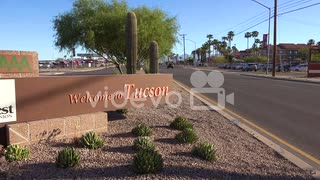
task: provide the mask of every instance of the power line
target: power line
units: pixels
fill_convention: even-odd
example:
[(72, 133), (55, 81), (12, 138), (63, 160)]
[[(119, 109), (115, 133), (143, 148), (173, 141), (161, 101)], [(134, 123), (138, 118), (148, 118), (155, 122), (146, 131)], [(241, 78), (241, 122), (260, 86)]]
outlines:
[(290, 4), (285, 5), (283, 6), (279, 6), (278, 8), (279, 10), (282, 9), (286, 8), (287, 9), (293, 6), (293, 7), (298, 5), (307, 3), (308, 2), (313, 1), (311, 0), (300, 0), (296, 2), (294, 1), (290, 1)]
[[(261, 24), (264, 22), (268, 21), (270, 19), (268, 18), (264, 20), (252, 26), (251, 26), (248, 28), (244, 30), (243, 30), (240, 32), (236, 34), (235, 35), (235, 36), (240, 34), (248, 30)], [(273, 16), (272, 15), (272, 17), (273, 17)]]
[[(224, 33), (227, 31), (230, 31), (231, 29), (234, 30), (234, 28), (239, 26), (245, 23), (248, 24), (252, 23), (261, 19), (263, 17), (259, 17), (262, 16), (267, 15), (265, 14), (269, 11), (265, 11), (265, 12), (260, 13), (240, 23), (221, 32), (216, 34), (217, 35)], [(243, 26), (247, 26), (249, 25), (245, 25)]]
[(297, 20), (298, 19), (287, 18), (281, 17), (281, 19), (286, 21), (293, 22), (305, 25), (314, 26), (318, 26), (316, 27), (320, 26), (320, 24), (316, 23), (313, 23), (305, 21)]
[[(265, 13), (268, 11), (265, 11), (251, 18), (236, 25), (217, 34), (218, 35), (230, 30), (232, 30), (235, 32), (236, 32), (233, 28), (237, 27), (243, 24), (246, 24), (241, 27), (236, 29), (241, 29), (239, 30), (240, 32), (239, 33), (235, 33), (235, 36), (240, 34), (263, 23), (269, 20), (269, 18), (266, 18), (267, 14)], [(304, 4), (309, 2), (313, 0), (300, 0), (295, 2), (291, 0), (289, 1), (288, 1), (279, 5), (278, 8), (279, 9), (286, 10), (297, 6), (303, 4)], [(320, 4), (320, 3), (317, 3), (291, 10), (281, 13), (278, 14), (278, 17), (283, 15), (311, 7), (315, 6)], [(270, 19), (271, 19), (275, 16), (271, 16)], [(273, 9), (272, 12), (273, 14)]]
[(278, 16), (279, 16), (293, 12), (297, 11), (311, 7), (315, 6), (320, 4), (320, 3), (317, 3), (313, 4), (299, 8), (292, 10), (282, 13), (278, 14)]
[[(286, 12), (280, 13), (277, 15), (279, 16), (290, 13), (304, 9), (315, 6), (320, 4), (320, 3), (316, 3), (314, 4), (313, 4), (299, 8), (292, 10)], [(268, 20), (268, 18), (264, 20), (259, 22), (260, 23), (257, 23), (236, 34), (237, 35), (238, 35), (250, 29), (259, 25)], [(275, 16), (272, 16), (269, 18), (273, 18)]]

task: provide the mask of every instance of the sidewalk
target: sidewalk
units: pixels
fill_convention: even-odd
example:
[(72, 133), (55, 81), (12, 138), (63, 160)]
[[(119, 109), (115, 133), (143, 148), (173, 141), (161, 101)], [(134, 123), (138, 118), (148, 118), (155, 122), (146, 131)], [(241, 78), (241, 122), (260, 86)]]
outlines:
[(269, 72), (267, 75), (265, 71), (249, 72), (245, 72), (238, 70), (221, 69), (214, 67), (191, 67), (192, 69), (199, 70), (207, 70), (205, 71), (212, 70), (217, 70), (223, 72), (221, 73), (226, 72), (239, 73), (240, 75), (256, 77), (268, 78), (272, 79), (283, 80), (293, 81), (302, 82), (308, 82), (313, 83), (320, 84), (320, 77), (316, 77), (310, 78), (307, 77), (307, 73), (301, 72), (277, 72), (275, 75), (275, 77), (272, 77), (272, 72)]

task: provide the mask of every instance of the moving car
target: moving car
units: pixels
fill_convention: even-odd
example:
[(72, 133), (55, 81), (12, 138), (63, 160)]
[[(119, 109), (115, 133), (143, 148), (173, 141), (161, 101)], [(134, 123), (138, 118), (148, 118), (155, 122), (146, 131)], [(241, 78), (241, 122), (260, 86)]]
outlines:
[(170, 62), (167, 66), (167, 69), (172, 68), (173, 70), (174, 66), (172, 63), (171, 64)]

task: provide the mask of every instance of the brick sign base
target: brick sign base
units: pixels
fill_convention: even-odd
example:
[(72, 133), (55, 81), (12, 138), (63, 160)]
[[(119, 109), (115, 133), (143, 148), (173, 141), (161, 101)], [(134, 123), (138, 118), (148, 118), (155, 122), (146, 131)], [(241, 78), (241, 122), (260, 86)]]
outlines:
[(108, 120), (107, 113), (101, 112), (97, 112), (99, 113), (94, 113), (75, 116), (43, 120), (21, 123), (7, 125), (7, 140), (8, 144), (14, 144), (25, 145), (33, 143), (45, 142), (49, 142), (52, 140), (67, 138), (72, 138), (79, 137), (84, 134), (90, 131), (99, 132), (107, 132)]

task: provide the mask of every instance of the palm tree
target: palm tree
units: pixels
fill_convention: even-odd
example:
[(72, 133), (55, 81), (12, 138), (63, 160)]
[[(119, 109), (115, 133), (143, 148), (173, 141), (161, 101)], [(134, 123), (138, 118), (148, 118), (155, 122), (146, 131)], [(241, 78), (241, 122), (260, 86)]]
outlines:
[(229, 47), (231, 47), (231, 42), (233, 39), (233, 38), (235, 35), (233, 31), (229, 31), (227, 36), (229, 43)]
[[(217, 51), (219, 43), (220, 42), (216, 39), (215, 38), (212, 42), (213, 48), (216, 52)], [(215, 56), (215, 51), (214, 54)]]
[(202, 62), (206, 62), (207, 57), (207, 53), (208, 51), (210, 55), (209, 44), (210, 43), (206, 42), (202, 45), (201, 50), (201, 56)]
[(254, 39), (255, 48), (256, 46), (257, 48), (256, 41), (257, 36), (258, 38), (259, 32), (257, 31), (253, 31), (251, 34), (251, 35)]
[(222, 40), (224, 42), (228, 40), (228, 37), (224, 36), (223, 35)]
[(232, 46), (232, 48), (231, 48), (233, 53), (234, 53), (239, 51), (236, 46)]
[(245, 38), (247, 38), (247, 49), (249, 49), (249, 38), (251, 38), (252, 34), (251, 36), (251, 32), (246, 32), (245, 34)]
[(307, 44), (308, 45), (310, 46), (315, 45), (315, 40), (314, 39), (310, 39)]
[(258, 53), (260, 46), (261, 48), (261, 43), (263, 42), (259, 41), (261, 40), (257, 38), (257, 40), (256, 38), (252, 47), (253, 52), (254, 50), (255, 55), (257, 55), (257, 51)]
[(196, 59), (195, 54), (196, 56), (196, 50), (194, 50), (190, 53), (193, 55), (193, 59)]
[(212, 52), (210, 52), (212, 41), (211, 43), (211, 39), (213, 39), (213, 35), (212, 34), (208, 34), (206, 37), (208, 38), (208, 44), (209, 48), (208, 46), (209, 50), (209, 59), (210, 57), (210, 53)]
[(209, 34), (206, 36), (209, 40), (213, 39), (213, 35), (211, 34)]
[(196, 48), (197, 59), (199, 62), (199, 60), (201, 53), (201, 49), (199, 47), (197, 50)]

